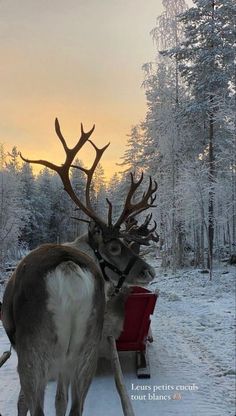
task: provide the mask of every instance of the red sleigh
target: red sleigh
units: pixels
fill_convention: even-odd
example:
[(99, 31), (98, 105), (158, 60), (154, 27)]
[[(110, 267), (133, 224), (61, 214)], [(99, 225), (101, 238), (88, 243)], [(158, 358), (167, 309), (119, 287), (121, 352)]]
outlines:
[(149, 290), (136, 286), (133, 289), (126, 302), (125, 309), (125, 314), (124, 329), (118, 340), (116, 341), (117, 351), (136, 351), (137, 367), (137, 374), (138, 378), (150, 378), (149, 362), (146, 348), (148, 342), (152, 342), (152, 337), (150, 329), (150, 315), (153, 314), (158, 295), (149, 291)]

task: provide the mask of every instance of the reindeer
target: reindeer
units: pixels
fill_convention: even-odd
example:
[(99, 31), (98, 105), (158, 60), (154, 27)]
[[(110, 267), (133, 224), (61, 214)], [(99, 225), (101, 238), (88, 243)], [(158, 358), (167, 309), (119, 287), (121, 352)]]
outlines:
[[(58, 120), (55, 119), (55, 131), (65, 151), (65, 162), (60, 166), (45, 160), (30, 160), (20, 156), (25, 162), (40, 164), (58, 173), (66, 191), (74, 203), (90, 218), (91, 222), (88, 233), (65, 245), (47, 244), (35, 249), (21, 261), (7, 284), (3, 299), (2, 312), (2, 321), (8, 337), (18, 356), (18, 370), (21, 388), (18, 400), (18, 416), (26, 416), (29, 409), (31, 416), (43, 416), (45, 386), (53, 373), (57, 381), (57, 389), (55, 401), (56, 416), (65, 416), (68, 400), (68, 387), (71, 386), (72, 401), (69, 416), (81, 416), (85, 398), (96, 368), (99, 345), (101, 339), (106, 305), (106, 292), (109, 300), (116, 305), (115, 299), (119, 299), (121, 288), (124, 282), (150, 282), (154, 276), (154, 270), (143, 260), (133, 253), (123, 241), (124, 238), (132, 240), (131, 234), (121, 230), (121, 225), (131, 214), (141, 212), (153, 206), (157, 186), (151, 179), (147, 190), (139, 202), (133, 204), (132, 199), (136, 190), (143, 180), (143, 174), (137, 182), (131, 173), (131, 184), (120, 217), (113, 225), (112, 218), (112, 203), (108, 200), (108, 216), (106, 221), (98, 216), (93, 209), (90, 198), (90, 188), (94, 172), (104, 152), (110, 143), (100, 149), (89, 139), (95, 127), (85, 133), (81, 124), (81, 137), (73, 148), (68, 147), (62, 134)], [(87, 177), (84, 202), (77, 197), (70, 180), (70, 168), (81, 169)], [(88, 142), (92, 145), (96, 153), (94, 161), (90, 169), (73, 165), (73, 161), (82, 147)]]

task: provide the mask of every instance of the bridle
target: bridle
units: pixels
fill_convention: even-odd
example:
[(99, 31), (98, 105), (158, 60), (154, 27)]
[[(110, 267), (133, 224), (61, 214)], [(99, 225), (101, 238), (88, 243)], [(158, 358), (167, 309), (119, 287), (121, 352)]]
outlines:
[(115, 273), (120, 276), (117, 284), (114, 289), (114, 292), (109, 296), (113, 297), (119, 294), (120, 291), (124, 283), (127, 276), (134, 265), (136, 263), (137, 259), (135, 256), (131, 258), (126, 267), (125, 270), (122, 271), (102, 257), (101, 253), (99, 251), (94, 245), (91, 238), (89, 238), (90, 242), (90, 246), (91, 246), (98, 260), (99, 264), (103, 277), (106, 282), (111, 282), (111, 280), (107, 275), (105, 269), (107, 268), (111, 270)]
[(116, 286), (115, 287), (114, 292), (110, 295), (113, 296), (118, 295), (120, 291), (127, 276), (137, 260), (135, 257), (131, 258), (126, 267), (124, 271), (119, 270), (117, 267), (110, 263), (105, 259), (101, 256), (100, 252), (96, 249), (94, 249), (94, 252), (98, 260), (104, 280), (108, 282), (111, 282), (111, 280), (107, 275), (105, 271), (106, 267), (113, 271), (120, 276), (120, 277)]

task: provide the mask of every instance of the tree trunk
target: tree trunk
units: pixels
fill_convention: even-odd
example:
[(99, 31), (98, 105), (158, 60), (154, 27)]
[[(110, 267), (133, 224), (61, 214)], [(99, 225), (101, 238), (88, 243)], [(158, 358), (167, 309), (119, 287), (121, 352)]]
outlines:
[(198, 227), (196, 227), (195, 234), (195, 262), (194, 266), (197, 267), (200, 265), (201, 261), (201, 257), (200, 242), (200, 238), (199, 231)]
[(200, 252), (201, 250), (201, 259), (200, 263), (202, 268), (204, 269), (205, 267), (205, 247), (204, 230), (204, 218), (202, 218), (201, 225), (201, 244), (200, 242), (201, 247)]
[[(235, 255), (236, 253), (236, 133), (235, 133), (234, 142), (234, 156), (232, 172), (232, 242), (231, 253), (232, 251)], [(235, 119), (235, 132), (236, 132), (236, 117)]]
[[(208, 261), (208, 268), (212, 271), (213, 258), (214, 236), (214, 192), (215, 172), (215, 168), (214, 147), (213, 143), (214, 137), (214, 117), (212, 108), (210, 113), (209, 130), (209, 188), (210, 186), (209, 193), (208, 216), (208, 240), (209, 244)], [(213, 96), (211, 96), (210, 101), (211, 105), (213, 102)]]

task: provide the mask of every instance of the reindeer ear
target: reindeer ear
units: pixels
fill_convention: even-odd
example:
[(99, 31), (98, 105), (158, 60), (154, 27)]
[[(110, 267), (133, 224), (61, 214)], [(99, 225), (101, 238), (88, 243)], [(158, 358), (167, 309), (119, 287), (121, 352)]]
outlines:
[(89, 232), (91, 235), (94, 241), (94, 242), (99, 243), (103, 240), (102, 233), (102, 231), (100, 227), (96, 222), (92, 220), (89, 225)]

